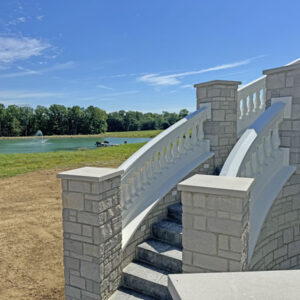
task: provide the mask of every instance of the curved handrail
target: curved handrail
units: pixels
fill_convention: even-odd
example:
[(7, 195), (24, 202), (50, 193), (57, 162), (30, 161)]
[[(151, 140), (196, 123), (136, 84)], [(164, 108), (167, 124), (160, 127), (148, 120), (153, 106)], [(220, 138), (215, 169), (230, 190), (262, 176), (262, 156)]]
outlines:
[(210, 105), (205, 105), (198, 110), (174, 124), (154, 138), (141, 148), (120, 166), (119, 169), (125, 170), (121, 180), (121, 193), (123, 232), (122, 238), (123, 240), (123, 248), (127, 243), (151, 207), (170, 190), (173, 186), (201, 163), (213, 155), (209, 150), (209, 141), (204, 140), (203, 126), (203, 122), (210, 118), (211, 112)]
[(246, 130), (230, 153), (219, 176), (250, 177), (255, 178), (255, 182), (251, 192), (250, 211), (250, 229), (249, 242), (248, 261), (250, 261), (262, 226), (266, 216), (273, 202), (284, 184), (295, 170), (295, 168), (289, 165), (289, 149), (280, 148), (279, 125), (283, 118), (285, 113), (286, 103), (278, 102), (273, 104)]

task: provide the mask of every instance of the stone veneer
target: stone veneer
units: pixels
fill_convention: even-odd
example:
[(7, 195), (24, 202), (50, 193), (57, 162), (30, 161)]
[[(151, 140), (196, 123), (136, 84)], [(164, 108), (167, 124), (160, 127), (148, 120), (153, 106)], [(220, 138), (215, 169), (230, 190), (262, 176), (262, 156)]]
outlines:
[(121, 273), (122, 251), (121, 247), (122, 235), (122, 221), (120, 199), (120, 184), (122, 171), (113, 169), (101, 168), (92, 168), (88, 167), (65, 172), (58, 174), (58, 177), (62, 179), (63, 198), (63, 233), (64, 255), (65, 290), (66, 300), (81, 299), (106, 299), (119, 287), (121, 280)]
[(238, 271), (246, 269), (248, 253), (249, 211), (250, 190), (253, 183), (254, 179), (246, 178), (227, 177), (200, 175), (196, 175), (178, 184), (178, 189), (182, 191), (183, 217), (183, 273), (194, 273), (222, 271)]
[(211, 120), (204, 123), (204, 138), (210, 140), (211, 150), (214, 154), (214, 164), (220, 170), (237, 140), (237, 89), (241, 82), (237, 81), (216, 80), (193, 85), (196, 89), (197, 101), (197, 109), (199, 109), (203, 103), (211, 103), (211, 111), (212, 113)]
[(290, 165), (296, 166), (296, 171), (285, 185), (273, 204), (267, 216), (258, 239), (250, 265), (251, 270), (287, 269), (300, 267), (300, 63), (269, 70), (262, 72), (267, 75), (266, 81), (267, 97), (266, 106), (269, 107), (274, 99), (285, 102), (291, 98), (291, 118), (283, 120), (279, 128), (281, 143), (281, 147), (290, 149)]

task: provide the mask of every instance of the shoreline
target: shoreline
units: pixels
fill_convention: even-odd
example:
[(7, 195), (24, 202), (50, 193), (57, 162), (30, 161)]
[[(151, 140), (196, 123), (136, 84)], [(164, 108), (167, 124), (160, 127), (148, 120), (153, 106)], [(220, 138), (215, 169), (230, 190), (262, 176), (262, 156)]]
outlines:
[[(142, 131), (133, 131), (113, 132), (109, 132), (101, 134), (91, 134), (83, 135), (85, 134), (73, 135), (46, 135), (42, 137), (44, 138), (50, 139), (63, 138), (93, 138), (100, 137), (98, 138), (113, 137), (135, 138), (152, 138), (161, 132), (163, 131), (161, 130), (144, 130)], [(21, 139), (19, 140), (25, 139), (42, 138), (38, 136), (16, 136), (14, 137), (0, 137), (0, 140), (14, 140)]]

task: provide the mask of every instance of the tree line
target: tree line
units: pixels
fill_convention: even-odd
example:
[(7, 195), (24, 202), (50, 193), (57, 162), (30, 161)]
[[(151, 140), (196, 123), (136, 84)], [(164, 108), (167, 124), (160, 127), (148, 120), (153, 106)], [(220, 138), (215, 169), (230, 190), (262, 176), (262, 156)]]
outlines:
[(38, 130), (42, 131), (44, 135), (65, 135), (88, 134), (97, 134), (106, 132), (121, 131), (151, 130), (158, 129), (165, 129), (187, 115), (188, 111), (184, 108), (178, 113), (172, 113), (164, 111), (160, 114), (156, 113), (143, 113), (136, 111), (127, 111), (121, 110), (117, 112), (106, 113), (105, 111), (95, 106), (91, 106), (84, 108), (78, 106), (66, 107), (64, 105), (52, 104), (49, 108), (42, 106), (38, 106), (34, 109), (27, 106), (10, 105), (6, 107), (0, 103), (0, 136), (33, 136)]

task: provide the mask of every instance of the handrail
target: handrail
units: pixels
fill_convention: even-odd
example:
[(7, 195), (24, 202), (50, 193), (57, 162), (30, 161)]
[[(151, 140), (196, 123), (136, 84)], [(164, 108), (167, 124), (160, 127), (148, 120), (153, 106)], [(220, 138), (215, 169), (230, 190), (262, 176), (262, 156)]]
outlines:
[(180, 180), (195, 168), (202, 162), (208, 159), (212, 154), (209, 150), (209, 141), (204, 140), (203, 126), (203, 122), (211, 117), (211, 110), (209, 104), (204, 104), (201, 108), (193, 113), (174, 124), (154, 138), (141, 148), (122, 164), (119, 168), (125, 171), (121, 179), (121, 192), (122, 214), (123, 228), (126, 234), (123, 234), (123, 246), (126, 245), (148, 210), (157, 200), (161, 198)]
[(249, 242), (248, 261), (250, 261), (262, 226), (266, 216), (271, 206), (284, 184), (295, 170), (295, 167), (289, 166), (289, 149), (285, 148), (280, 148), (279, 125), (286, 114), (285, 110), (287, 106), (286, 103), (278, 102), (271, 105), (243, 134), (229, 155), (221, 171), (220, 176), (247, 177), (255, 178), (255, 182), (251, 192), (250, 211), (250, 229)]

